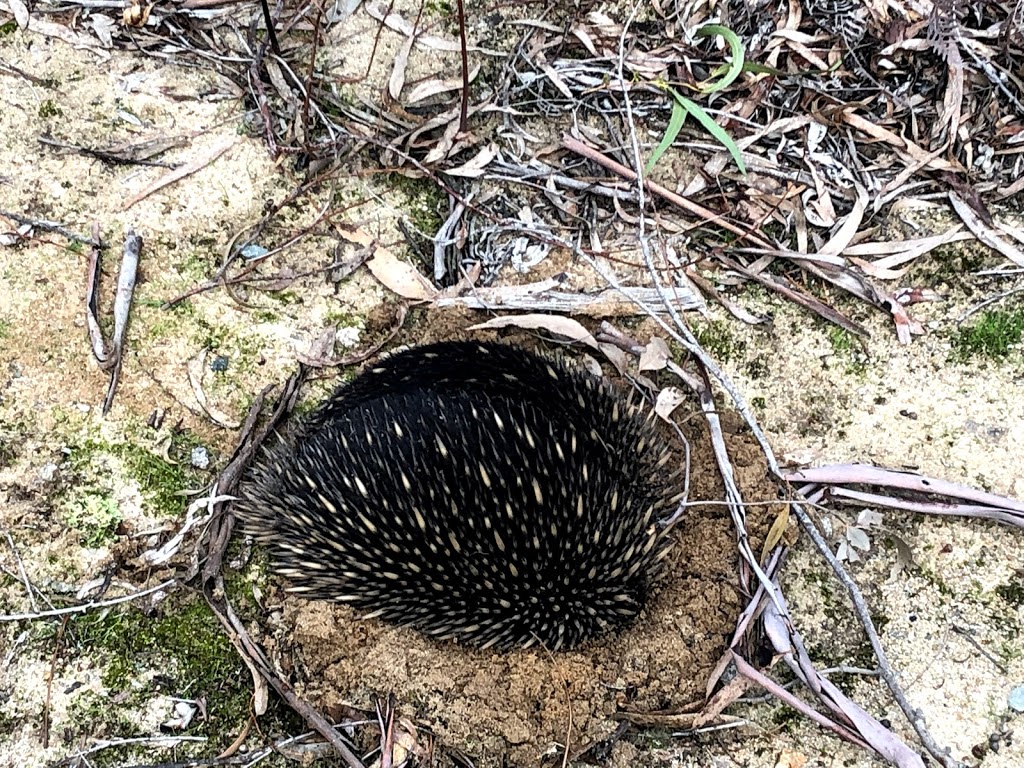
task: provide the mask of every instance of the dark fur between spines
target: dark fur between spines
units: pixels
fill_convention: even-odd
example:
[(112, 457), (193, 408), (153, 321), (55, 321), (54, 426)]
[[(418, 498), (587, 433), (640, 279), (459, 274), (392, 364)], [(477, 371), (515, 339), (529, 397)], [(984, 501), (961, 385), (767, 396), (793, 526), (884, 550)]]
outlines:
[(502, 343), (448, 342), (409, 349), (381, 360), (339, 390), (306, 420), (293, 439), (275, 448), (257, 467), (236, 508), (247, 529), (269, 547), (275, 570), (287, 577), (291, 590), (311, 598), (342, 601), (372, 615), (434, 635), (484, 647), (529, 646), (539, 642), (551, 649), (565, 648), (634, 620), (643, 605), (669, 541), (656, 522), (672, 513), (673, 496), (665, 469), (670, 454), (649, 417), (603, 381), (551, 358)]

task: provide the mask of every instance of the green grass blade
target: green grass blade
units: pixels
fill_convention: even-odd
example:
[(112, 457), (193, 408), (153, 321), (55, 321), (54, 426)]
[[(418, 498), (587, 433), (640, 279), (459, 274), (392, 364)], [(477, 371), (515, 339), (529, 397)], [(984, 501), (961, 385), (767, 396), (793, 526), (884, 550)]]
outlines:
[(691, 100), (681, 95), (674, 90), (670, 90), (674, 100), (679, 104), (698, 121), (705, 130), (727, 149), (742, 174), (746, 175), (746, 170), (742, 158), (741, 152), (735, 142), (723, 128), (717, 124), (711, 116), (702, 108)]
[(663, 137), (654, 151), (645, 167), (645, 175), (649, 173), (664, 153), (672, 144), (678, 136), (678, 135), (686, 119), (687, 109), (674, 98), (672, 99), (672, 112), (669, 124)]
[[(756, 62), (746, 61), (743, 66), (743, 71), (758, 74), (767, 74), (784, 77), (792, 73), (790, 73), (765, 65)], [(799, 72), (791, 74), (816, 74), (815, 70), (807, 72)]]
[(731, 60), (722, 78), (716, 82), (705, 83), (700, 89), (701, 93), (710, 94), (725, 88), (735, 81), (743, 70), (745, 54), (742, 42), (732, 30), (724, 26), (715, 24), (708, 24), (699, 28), (695, 33), (695, 37), (704, 37), (721, 36), (730, 48)]

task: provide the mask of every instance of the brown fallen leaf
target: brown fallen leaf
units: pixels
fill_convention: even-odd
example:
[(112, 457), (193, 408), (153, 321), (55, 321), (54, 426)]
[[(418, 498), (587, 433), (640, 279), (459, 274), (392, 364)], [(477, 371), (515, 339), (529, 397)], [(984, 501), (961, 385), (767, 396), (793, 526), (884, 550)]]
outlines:
[(641, 354), (638, 366), (640, 371), (649, 370), (660, 370), (665, 368), (671, 356), (667, 343), (661, 337), (654, 337), (646, 346)]
[(470, 326), (468, 330), (494, 329), (509, 327), (515, 327), (532, 330), (544, 330), (552, 334), (577, 342), (581, 342), (594, 349), (600, 351), (600, 347), (589, 330), (577, 321), (570, 318), (555, 315), (529, 314), (527, 315), (516, 315), (494, 318), (484, 323)]
[(402, 297), (416, 301), (427, 301), (435, 299), (438, 295), (439, 291), (430, 281), (411, 265), (401, 260), (387, 249), (378, 248), (366, 264), (371, 273), (382, 285)]
[(785, 503), (773, 523), (765, 540), (760, 559), (761, 564), (765, 563), (770, 552), (782, 538), (789, 524), (789, 505)]
[(948, 196), (955, 211), (975, 236), (982, 242), (1019, 266), (1024, 266), (1024, 253), (1011, 243), (1003, 239), (994, 228), (988, 225), (971, 205), (961, 195), (954, 191), (950, 191)]

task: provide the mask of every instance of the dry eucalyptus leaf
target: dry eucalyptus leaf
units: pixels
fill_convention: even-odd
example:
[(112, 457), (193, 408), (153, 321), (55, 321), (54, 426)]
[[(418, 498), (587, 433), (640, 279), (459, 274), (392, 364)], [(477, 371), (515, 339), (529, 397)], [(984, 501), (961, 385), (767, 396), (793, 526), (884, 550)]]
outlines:
[(112, 35), (116, 28), (116, 24), (110, 17), (99, 14), (90, 16), (90, 22), (94, 32), (105, 48), (112, 48), (113, 44)]
[(846, 247), (850, 245), (860, 227), (869, 199), (868, 191), (860, 183), (855, 183), (857, 198), (851, 211), (834, 236), (819, 250), (819, 254), (830, 255), (838, 255), (843, 252)]
[(577, 321), (569, 318), (555, 315), (530, 314), (526, 315), (516, 315), (494, 318), (484, 323), (472, 326), (467, 330), (491, 329), (509, 327), (516, 327), (532, 330), (545, 330), (555, 335), (577, 342), (581, 342), (596, 350), (600, 349), (590, 331)]
[(628, 364), (628, 358), (626, 353), (621, 349), (613, 344), (605, 343), (599, 343), (599, 347), (606, 357), (612, 364), (620, 375), (625, 375)]
[(897, 560), (893, 568), (893, 573), (897, 573), (902, 570), (916, 564), (911, 547), (903, 538), (893, 533), (889, 532), (887, 535), (889, 540), (895, 547), (897, 551)]
[(871, 509), (863, 509), (858, 515), (856, 523), (858, 527), (866, 529), (879, 526), (883, 521), (883, 515)]
[[(399, 14), (391, 11), (391, 5), (386, 2), (367, 2), (362, 5), (368, 15), (398, 33), (409, 36), (414, 33), (414, 23)], [(459, 40), (451, 40), (431, 35), (418, 35), (415, 39), (415, 44), (421, 48), (457, 53), (463, 50)], [(468, 52), (478, 52), (492, 56), (505, 57), (505, 53), (484, 48), (472, 44), (465, 47)]]
[(862, 551), (870, 551), (870, 540), (866, 532), (862, 529), (857, 527), (851, 526), (846, 530), (846, 536), (851, 546)]
[(455, 168), (445, 170), (444, 174), (469, 178), (476, 178), (482, 176), (484, 172), (484, 168), (497, 156), (498, 150), (497, 145), (492, 143), (482, 149), (471, 159), (462, 165)]
[(844, 539), (839, 545), (837, 549), (836, 556), (839, 561), (858, 562), (860, 558), (855, 549), (849, 546), (848, 542)]
[(9, 0), (8, 4), (11, 11), (19, 28), (24, 29), (28, 28), (30, 20), (30, 13), (27, 6), (20, 0)]
[(588, 354), (583, 354), (581, 357), (581, 361), (585, 369), (592, 375), (599, 378), (603, 376), (603, 371), (597, 360), (592, 356)]
[(379, 248), (371, 259), (367, 260), (367, 267), (377, 280), (387, 288), (402, 297), (418, 301), (433, 300), (439, 292), (426, 278), (413, 267), (397, 258), (394, 254), (384, 248)]
[(848, 257), (849, 261), (870, 277), (882, 280), (896, 280), (902, 278), (910, 268), (893, 270), (880, 267), (875, 263), (871, 262), (855, 257)]
[(661, 337), (655, 337), (646, 345), (640, 357), (639, 364), (639, 370), (643, 371), (648, 370), (660, 370), (665, 368), (670, 358), (670, 352), (666, 342)]
[[(432, 79), (421, 82), (411, 88), (406, 99), (406, 105), (410, 106), (440, 94), (452, 91), (459, 91), (463, 86), (463, 81), (461, 77), (455, 77), (446, 79)], [(474, 82), (481, 68), (478, 63), (469, 73), (469, 83)]]
[(395, 58), (391, 75), (389, 79), (388, 88), (389, 95), (397, 102), (405, 83), (408, 61), (415, 38), (414, 34), (410, 34), (401, 47)]
[(762, 563), (766, 562), (768, 556), (777, 543), (780, 541), (788, 526), (789, 522), (789, 505), (785, 504), (782, 508), (773, 523), (765, 540), (760, 559)]

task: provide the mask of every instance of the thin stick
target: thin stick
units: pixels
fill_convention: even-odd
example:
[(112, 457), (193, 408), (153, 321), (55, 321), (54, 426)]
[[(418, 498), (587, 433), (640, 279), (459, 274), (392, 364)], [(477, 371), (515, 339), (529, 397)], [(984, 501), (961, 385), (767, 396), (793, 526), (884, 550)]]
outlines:
[(150, 588), (115, 598), (57, 609), (16, 614), (0, 614), (0, 622), (7, 622), (31, 620), (54, 617), (87, 612), (99, 608), (103, 608), (128, 602), (170, 588), (178, 583), (178, 579), (171, 579)]
[(267, 0), (260, 0), (260, 3), (272, 50), (276, 56), (281, 57), (282, 55), (275, 32), (274, 25), (274, 21), (272, 17), (268, 2)]
[(461, 96), (460, 117), (459, 132), (464, 135), (468, 130), (469, 84), (469, 72), (465, 13), (464, 0), (457, 0), (457, 9), (459, 24), (461, 63), (463, 84)]
[(107, 414), (111, 408), (118, 383), (123, 360), (127, 326), (135, 289), (139, 262), (143, 241), (130, 227), (126, 233), (113, 308), (114, 320), (114, 329), (111, 344), (112, 357), (100, 366), (110, 370), (110, 379), (106, 396), (102, 408), (102, 414)]
[[(723, 214), (719, 214), (672, 191), (652, 181), (645, 179), (641, 180), (637, 172), (619, 163), (569, 135), (563, 135), (562, 144), (565, 148), (590, 160), (612, 172), (630, 181), (637, 182), (637, 190), (640, 195), (640, 208), (643, 209), (644, 202), (641, 190), (656, 194), (680, 208), (701, 218), (708, 224), (716, 224), (733, 233), (742, 239), (747, 240), (763, 248), (774, 249), (773, 245), (759, 236), (731, 222)], [(623, 95), (628, 102), (628, 91), (624, 91)]]
[(737, 653), (732, 652), (732, 657), (738, 672), (766, 690), (779, 700), (788, 704), (815, 722), (861, 748), (873, 752), (869, 745), (859, 738), (854, 732), (830, 719), (811, 707), (770, 678), (765, 675), (751, 665)]
[(0, 210), (0, 216), (7, 218), (19, 224), (28, 225), (34, 228), (58, 234), (70, 240), (84, 244), (91, 244), (90, 238), (71, 231), (56, 222), (45, 220), (29, 218), (9, 211)]
[(841, 565), (801, 504), (793, 502), (790, 506), (824, 559), (828, 562), (837, 578), (846, 589), (879, 663), (880, 673), (895, 700), (927, 750), (944, 768), (967, 768), (964, 764), (953, 758), (948, 748), (942, 747), (933, 738), (925, 725), (923, 713), (911, 705), (897, 680), (878, 635), (863, 597), (857, 585)]

